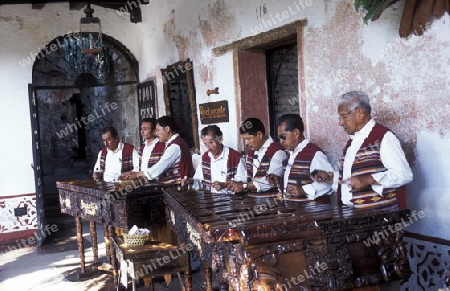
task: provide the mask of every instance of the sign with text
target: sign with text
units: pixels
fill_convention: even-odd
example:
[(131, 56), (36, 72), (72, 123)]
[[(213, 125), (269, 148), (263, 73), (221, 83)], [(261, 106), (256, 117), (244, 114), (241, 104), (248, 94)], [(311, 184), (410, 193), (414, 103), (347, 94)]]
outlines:
[(222, 122), (228, 122), (229, 120), (229, 114), (228, 103), (227, 99), (222, 101), (205, 103), (203, 104), (199, 104), (200, 114), (200, 120), (202, 124), (208, 124)]

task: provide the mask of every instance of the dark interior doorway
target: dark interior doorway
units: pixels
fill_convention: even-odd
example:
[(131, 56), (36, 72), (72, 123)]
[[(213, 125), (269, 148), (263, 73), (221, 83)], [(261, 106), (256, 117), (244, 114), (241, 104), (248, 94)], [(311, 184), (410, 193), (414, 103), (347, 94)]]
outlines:
[[(267, 76), (269, 108), (269, 112), (270, 132), (275, 133), (277, 132), (276, 125), (276, 119), (283, 114), (293, 113), (296, 114), (300, 114), (299, 92), (298, 79), (298, 47), (296, 42), (293, 43), (270, 49), (266, 51), (267, 69)], [(274, 133), (274, 138), (277, 136)]]
[(192, 68), (193, 68), (192, 63), (189, 59), (187, 61), (179, 62), (161, 70), (164, 81), (164, 98), (166, 107), (166, 111), (175, 121), (179, 128), (180, 136), (185, 140), (192, 151), (200, 151), (198, 132), (197, 108), (195, 91)]
[[(84, 160), (86, 157), (86, 130), (84, 126), (77, 129), (77, 138), (76, 142), (72, 147), (73, 160)], [(80, 94), (73, 94), (72, 98), (69, 99), (72, 105), (74, 111), (73, 115), (76, 116), (76, 120), (81, 120), (83, 116), (83, 104), (81, 101)]]
[(186, 141), (190, 148), (195, 147), (194, 137), (192, 131), (193, 128), (192, 123), (192, 114), (190, 108), (190, 104), (187, 92), (188, 90), (185, 76), (177, 76), (177, 79), (171, 80), (169, 85), (170, 91), (170, 95), (169, 99), (170, 105), (170, 116), (174, 119), (180, 130), (180, 136)]
[[(46, 224), (56, 224), (60, 230), (66, 227), (66, 222), (73, 226), (73, 217), (61, 214), (59, 203), (59, 197), (55, 182), (63, 180), (82, 180), (91, 179), (91, 170), (103, 145), (100, 136), (100, 130), (107, 126), (117, 127), (121, 140), (139, 146), (139, 112), (137, 104), (138, 63), (134, 56), (121, 43), (109, 36), (103, 34), (103, 49), (99, 55), (85, 55), (76, 40), (62, 36), (56, 38), (45, 47), (55, 46), (59, 48), (50, 53), (43, 51), (40, 58), (36, 58), (33, 67), (33, 83), (29, 85), (30, 97), (30, 108), (33, 138), (33, 155), (36, 189), (38, 230), (41, 234)], [(40, 240), (39, 245), (44, 243)]]

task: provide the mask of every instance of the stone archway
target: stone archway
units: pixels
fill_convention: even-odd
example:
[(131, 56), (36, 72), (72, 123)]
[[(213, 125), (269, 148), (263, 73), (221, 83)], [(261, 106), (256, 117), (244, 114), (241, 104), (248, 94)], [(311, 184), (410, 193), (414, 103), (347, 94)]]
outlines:
[(44, 49), (37, 55), (33, 67), (32, 84), (35, 86), (66, 86), (71, 87), (76, 85), (75, 81), (81, 74), (90, 74), (95, 77), (99, 85), (115, 84), (138, 83), (138, 63), (133, 55), (122, 43), (107, 35), (103, 34), (103, 50), (102, 54), (92, 56), (86, 55), (81, 51), (80, 44), (84, 40), (80, 38), (78, 33), (73, 33), (66, 35), (57, 37), (46, 45)]
[[(89, 172), (92, 168), (102, 145), (99, 131), (106, 126), (113, 126), (117, 128), (123, 141), (139, 145), (138, 117), (139, 113), (137, 104), (138, 62), (130, 51), (120, 42), (109, 36), (103, 34), (103, 46), (102, 53), (97, 55), (86, 55), (81, 52), (80, 43), (87, 40), (79, 38), (77, 32), (68, 35), (60, 36), (48, 43), (36, 57), (32, 71), (32, 85), (36, 102), (37, 122), (33, 127), (39, 134), (38, 145), (33, 148), (33, 155), (40, 155), (41, 164), (34, 167), (42, 169), (40, 176), (36, 175), (36, 179), (41, 179), (43, 186), (44, 205), (52, 205), (58, 209), (46, 209), (45, 216), (40, 220), (57, 220), (59, 213), (59, 205), (55, 181), (63, 179), (89, 179)], [(85, 146), (83, 150), (75, 149), (80, 146)]]

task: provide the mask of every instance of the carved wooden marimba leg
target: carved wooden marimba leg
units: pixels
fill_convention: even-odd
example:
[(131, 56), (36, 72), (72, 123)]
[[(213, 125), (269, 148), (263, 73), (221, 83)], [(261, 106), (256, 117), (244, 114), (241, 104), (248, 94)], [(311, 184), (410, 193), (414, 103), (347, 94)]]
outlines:
[(205, 287), (207, 291), (212, 291), (212, 276), (211, 269), (207, 263), (205, 262), (203, 262), (204, 269), (205, 283)]
[(184, 274), (184, 283), (186, 291), (192, 291), (192, 272), (189, 261), (188, 264), (188, 265), (186, 270)]
[(94, 263), (98, 263), (98, 248), (97, 235), (96, 226), (96, 222), (91, 220), (90, 223), (90, 234), (92, 241), (92, 246), (94, 259)]
[(79, 217), (75, 217), (76, 228), (77, 236), (78, 249), (80, 258), (81, 266), (81, 273), (84, 274), (85, 274), (86, 270), (85, 263), (84, 244), (83, 237), (82, 225), (81, 218)]
[(106, 255), (107, 263), (112, 265), (111, 256), (111, 251), (112, 245), (111, 243), (109, 229), (107, 224), (103, 224), (104, 232), (105, 247), (106, 251)]
[[(114, 246), (110, 242), (110, 249), (111, 263), (113, 267), (113, 273), (114, 277), (117, 277), (118, 275), (118, 263), (116, 257), (115, 250)], [(113, 226), (109, 225), (108, 227), (108, 231), (109, 237), (107, 238), (111, 241), (111, 236), (114, 235), (114, 230)]]

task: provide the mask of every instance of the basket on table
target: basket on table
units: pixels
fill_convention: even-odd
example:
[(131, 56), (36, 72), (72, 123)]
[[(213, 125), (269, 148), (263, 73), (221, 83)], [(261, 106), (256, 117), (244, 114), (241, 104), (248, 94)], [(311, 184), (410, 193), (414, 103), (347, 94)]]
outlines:
[(129, 246), (141, 246), (151, 239), (150, 235), (148, 234), (135, 234), (131, 235), (129, 234), (123, 233), (124, 242)]

